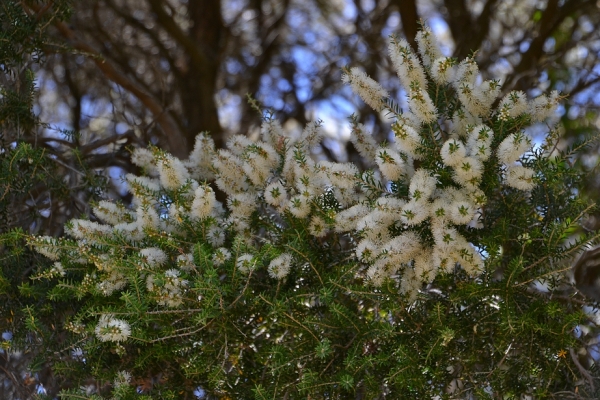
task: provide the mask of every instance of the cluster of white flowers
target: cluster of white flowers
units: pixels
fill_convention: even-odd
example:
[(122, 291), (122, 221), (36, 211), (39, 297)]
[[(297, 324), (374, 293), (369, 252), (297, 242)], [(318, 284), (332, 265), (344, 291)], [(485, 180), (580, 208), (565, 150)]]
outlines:
[(57, 261), (58, 262), (55, 262), (51, 268), (47, 269), (36, 275), (31, 278), (34, 279), (39, 279), (43, 278), (46, 279), (50, 279), (58, 277), (62, 277), (66, 275), (66, 272), (62, 263)]
[(128, 386), (130, 383), (132, 378), (131, 374), (127, 371), (119, 371), (116, 376), (114, 380), (113, 385), (116, 389), (122, 386)]
[(291, 266), (292, 260), (292, 256), (288, 253), (284, 253), (272, 260), (269, 265), (268, 270), (270, 276), (276, 279), (282, 279), (286, 277), (289, 273)]
[(146, 266), (151, 269), (158, 266), (164, 265), (167, 261), (167, 256), (164, 251), (158, 248), (153, 247), (151, 248), (145, 248), (140, 250), (140, 256), (142, 261), (142, 265), (140, 265), (139, 269), (143, 269)]
[(345, 72), (342, 76), (342, 81), (351, 85), (353, 91), (357, 94), (370, 106), (377, 111), (383, 110), (385, 106), (385, 100), (388, 96), (388, 93), (381, 87), (382, 86), (357, 67), (353, 67)]
[(100, 318), (95, 330), (96, 335), (101, 341), (106, 342), (106, 341), (117, 342), (125, 341), (131, 336), (131, 328), (128, 322), (115, 318), (113, 314), (103, 314)]
[(127, 284), (127, 280), (124, 275), (114, 270), (112, 270), (103, 276), (105, 278), (96, 285), (97, 290), (105, 296), (110, 296), (116, 291), (123, 289)]
[(189, 253), (185, 254), (180, 254), (177, 258), (177, 267), (183, 271), (191, 271), (195, 269), (196, 269), (196, 264), (195, 266), (194, 261), (193, 254)]
[[(372, 157), (384, 178), (392, 182), (402, 182), (409, 186), (409, 197), (400, 199), (392, 198), (386, 192), (372, 205), (356, 204), (337, 214), (335, 231), (341, 232), (354, 230), (361, 238), (356, 247), (356, 257), (368, 266), (366, 275), (373, 285), (379, 285), (388, 277), (399, 276), (401, 280), (400, 290), (413, 299), (423, 283), (431, 282), (439, 271), (452, 272), (457, 265), (473, 276), (483, 269), (484, 262), (479, 250), (458, 232), (457, 227), (481, 228), (480, 211), (486, 203), (486, 196), (480, 188), (486, 166), (492, 164), (498, 174), (502, 174), (506, 185), (524, 191), (532, 190), (535, 185), (535, 171), (516, 162), (531, 148), (531, 142), (522, 132), (506, 136), (495, 150), (492, 146), (496, 136), (491, 127), (484, 123), (494, 117), (503, 122), (528, 113), (534, 122), (549, 116), (559, 96), (555, 92), (548, 98), (541, 96), (529, 104), (524, 93), (516, 91), (510, 93), (501, 100), (497, 109), (491, 110), (501, 90), (498, 81), (479, 81), (477, 65), (472, 57), (457, 64), (451, 59), (443, 57), (430, 30), (426, 28), (419, 33), (417, 41), (423, 65), (406, 40), (391, 37), (389, 45), (389, 53), (399, 78), (407, 93), (408, 107), (392, 126), (395, 143), (365, 152), (364, 147), (375, 147), (367, 140), (359, 139), (368, 146), (356, 146), (363, 157)], [(436, 143), (443, 165), (451, 171), (454, 184), (444, 184), (438, 180), (439, 170), (421, 167), (415, 170), (414, 160), (422, 160), (427, 153), (421, 133), (430, 124), (443, 118), (437, 111), (428, 94), (428, 75), (439, 85), (447, 85), (455, 90), (460, 104), (450, 121), (450, 132), (442, 132)], [(382, 104), (381, 91), (369, 91), (352, 84), (352, 88), (371, 106)], [(430, 245), (414, 232), (421, 231), (425, 226), (434, 238)], [(391, 237), (390, 227), (400, 228), (401, 234)], [(374, 110), (381, 111), (378, 105)]]
[(188, 284), (187, 280), (180, 278), (180, 271), (176, 269), (169, 269), (162, 275), (160, 281), (155, 274), (148, 275), (146, 279), (146, 284), (147, 290), (155, 297), (157, 304), (169, 307), (177, 307), (183, 303), (183, 295)]
[(101, 220), (114, 226), (120, 223), (125, 222), (130, 222), (134, 219), (132, 213), (123, 206), (119, 204), (114, 203), (107, 201), (100, 201), (97, 206), (93, 208), (94, 214)]
[(231, 254), (229, 250), (226, 248), (222, 247), (217, 249), (216, 249), (213, 254), (212, 261), (215, 266), (219, 266), (223, 264), (231, 258)]
[(244, 274), (249, 274), (256, 268), (257, 261), (252, 254), (244, 253), (237, 258), (236, 263), (237, 269)]
[[(472, 276), (483, 270), (482, 251), (460, 233), (482, 227), (481, 212), (487, 201), (482, 184), (484, 173), (496, 173), (503, 178), (506, 186), (525, 191), (534, 189), (536, 174), (520, 161), (532, 144), (524, 133), (493, 132), (494, 120), (506, 124), (526, 113), (535, 122), (549, 116), (559, 98), (557, 93), (528, 101), (522, 92), (510, 92), (492, 109), (501, 88), (497, 81), (481, 81), (477, 65), (471, 57), (459, 63), (442, 56), (430, 30), (425, 29), (417, 36), (420, 59), (405, 40), (391, 38), (389, 45), (390, 58), (406, 91), (409, 108), (397, 116), (392, 128), (394, 142), (380, 146), (360, 123), (353, 123), (351, 141), (373, 170), (362, 173), (354, 164), (313, 160), (311, 150), (323, 138), (320, 123), (311, 123), (297, 136), (288, 133), (274, 119), (264, 118), (260, 139), (254, 140), (242, 135), (232, 136), (224, 149), (217, 150), (209, 135), (200, 134), (188, 160), (182, 161), (156, 150), (136, 149), (131, 160), (145, 171), (146, 177), (128, 174), (125, 178), (133, 195), (132, 209), (103, 200), (93, 210), (102, 223), (74, 219), (67, 232), (80, 243), (80, 262), (96, 265), (98, 272), (95, 288), (107, 296), (127, 287), (129, 276), (121, 269), (134, 266), (158, 305), (170, 307), (181, 306), (187, 285), (186, 276), (199, 268), (194, 262), (194, 244), (201, 238), (212, 251), (211, 261), (215, 267), (230, 266), (248, 276), (254, 269), (263, 267), (260, 241), (261, 231), (253, 228), (257, 213), (284, 223), (304, 224), (305, 231), (323, 243), (329, 234), (352, 234), (356, 240), (354, 252), (368, 283), (377, 286), (390, 278), (398, 281), (401, 292), (413, 299), (424, 283), (430, 282), (441, 272), (451, 273), (459, 266)], [(343, 78), (363, 100), (377, 111), (385, 110), (388, 93), (358, 68), (345, 69)], [(268, 273), (272, 279), (286, 279), (297, 259), (288, 252), (268, 261)], [(442, 116), (432, 100), (430, 84), (456, 94), (453, 115)], [(61, 251), (58, 243), (51, 238), (38, 238), (31, 243), (43, 254), (57, 261)], [(121, 327), (113, 318), (103, 317), (96, 333)], [(110, 240), (127, 243), (126, 250), (106, 252), (104, 245)], [(215, 187), (227, 195), (225, 205), (216, 198)], [(335, 210), (324, 206), (324, 198), (337, 202)], [(399, 196), (392, 187), (406, 187), (407, 195)], [(291, 243), (278, 243), (275, 237), (273, 245), (287, 250)], [(231, 243), (242, 243), (244, 249), (232, 251)], [(178, 240), (193, 235), (193, 240)]]

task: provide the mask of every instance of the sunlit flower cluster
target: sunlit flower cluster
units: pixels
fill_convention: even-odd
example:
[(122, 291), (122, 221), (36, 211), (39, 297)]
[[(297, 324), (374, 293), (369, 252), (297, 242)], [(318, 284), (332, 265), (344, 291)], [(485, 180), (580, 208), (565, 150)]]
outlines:
[(104, 342), (108, 341), (117, 342), (125, 341), (131, 336), (131, 329), (129, 323), (123, 320), (115, 318), (113, 314), (103, 314), (100, 318), (95, 330), (96, 335), (98, 339)]
[[(541, 96), (529, 104), (524, 93), (516, 91), (507, 94), (500, 102), (497, 109), (492, 109), (501, 89), (497, 81), (480, 81), (478, 67), (472, 57), (458, 63), (441, 55), (431, 31), (426, 28), (417, 37), (420, 59), (412, 50), (407, 41), (391, 37), (389, 45), (389, 53), (399, 78), (406, 91), (408, 106), (392, 126), (394, 144), (365, 152), (366, 147), (375, 147), (368, 139), (360, 138), (357, 148), (362, 156), (374, 160), (382, 176), (389, 182), (401, 182), (409, 187), (409, 196), (401, 199), (390, 198), (388, 193), (383, 193), (379, 200), (367, 207), (363, 204), (358, 204), (338, 213), (335, 228), (336, 232), (355, 231), (361, 239), (356, 246), (356, 257), (367, 266), (366, 276), (372, 285), (380, 285), (388, 278), (400, 275), (400, 290), (413, 298), (422, 284), (431, 282), (439, 272), (452, 272), (458, 266), (471, 275), (481, 272), (484, 265), (481, 249), (468, 242), (458, 231), (457, 227), (482, 228), (480, 214), (487, 201), (481, 186), (485, 171), (491, 166), (503, 179), (506, 185), (526, 192), (535, 187), (535, 172), (518, 161), (531, 149), (531, 142), (523, 132), (509, 134), (494, 148), (498, 136), (491, 127), (491, 120), (508, 121), (527, 113), (534, 122), (549, 116), (558, 97), (554, 92), (550, 98)], [(431, 76), (436, 84), (453, 88), (459, 101), (450, 120), (448, 132), (441, 131), (435, 144), (444, 169), (451, 172), (453, 184), (439, 180), (440, 172), (439, 166), (415, 168), (414, 160), (422, 160), (433, 155), (425, 146), (427, 138), (422, 136), (424, 131), (430, 131), (432, 122), (441, 122), (446, 118), (438, 113), (428, 93), (427, 76)], [(352, 85), (354, 90), (377, 111), (381, 92), (360, 90)], [(433, 243), (424, 241), (413, 232), (423, 232), (423, 227), (432, 235)], [(390, 235), (399, 228), (402, 234)], [(362, 127), (356, 126), (355, 131), (362, 132)]]
[[(380, 145), (360, 122), (353, 119), (351, 141), (370, 169), (362, 172), (355, 164), (313, 160), (311, 151), (323, 138), (320, 122), (309, 123), (301, 134), (291, 135), (273, 118), (265, 118), (258, 139), (236, 134), (228, 140), (226, 148), (216, 149), (210, 136), (200, 133), (188, 160), (180, 160), (157, 149), (136, 149), (131, 160), (146, 172), (144, 176), (126, 175), (125, 179), (133, 196), (131, 208), (103, 200), (94, 207), (94, 216), (100, 221), (72, 220), (66, 230), (77, 244), (77, 262), (95, 267), (84, 289), (109, 297), (138, 281), (145, 282), (149, 298), (158, 306), (179, 307), (186, 302), (191, 280), (204, 261), (219, 269), (219, 279), (251, 279), (258, 268), (269, 273), (267, 279), (288, 280), (304, 264), (289, 237), (302, 237), (324, 246), (332, 236), (345, 237), (360, 277), (370, 287), (393, 281), (408, 300), (415, 299), (422, 286), (433, 281), (439, 273), (451, 273), (460, 270), (474, 277), (483, 270), (485, 249), (465, 234), (482, 227), (482, 211), (488, 203), (483, 184), (488, 173), (506, 187), (528, 192), (536, 186), (536, 173), (524, 162), (532, 143), (524, 132), (504, 132), (497, 121), (506, 124), (524, 116), (535, 122), (549, 116), (558, 100), (558, 94), (529, 101), (523, 92), (510, 92), (495, 105), (501, 86), (495, 81), (482, 81), (473, 58), (459, 62), (443, 57), (430, 31), (425, 29), (417, 36), (420, 58), (403, 39), (391, 38), (388, 51), (406, 93), (408, 108), (402, 112), (392, 108), (386, 90), (358, 68), (345, 69), (343, 79), (371, 108), (396, 116), (390, 132), (390, 141)], [(130, 334), (129, 324), (105, 314), (95, 330), (102, 341), (124, 341)], [(63, 251), (58, 241), (47, 237), (30, 241), (39, 252), (58, 262)], [(442, 87), (454, 96), (450, 111), (435, 103), (434, 88)], [(53, 277), (67, 274), (71, 265), (55, 264)], [(294, 236), (280, 234), (293, 225)], [(265, 234), (270, 223), (277, 234)], [(199, 249), (210, 251), (201, 261)], [(266, 242), (270, 250), (262, 254)]]

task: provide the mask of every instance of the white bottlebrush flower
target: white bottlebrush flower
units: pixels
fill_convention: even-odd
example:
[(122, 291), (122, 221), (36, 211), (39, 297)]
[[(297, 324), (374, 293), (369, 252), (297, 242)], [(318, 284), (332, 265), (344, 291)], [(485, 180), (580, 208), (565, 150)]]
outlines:
[(190, 212), (192, 217), (198, 218), (200, 219), (205, 218), (211, 215), (213, 210), (214, 205), (216, 201), (215, 195), (214, 191), (210, 187), (206, 185), (202, 185), (197, 188), (194, 193), (194, 199), (191, 206)]
[(116, 291), (123, 289), (127, 284), (127, 278), (122, 274), (118, 272), (113, 270), (100, 282), (96, 285), (96, 289), (104, 296), (110, 296)]
[(411, 200), (404, 206), (401, 214), (400, 221), (405, 224), (413, 226), (421, 223), (429, 217), (430, 213), (430, 205), (425, 201), (419, 201)]
[(215, 179), (215, 175), (213, 169), (212, 160), (216, 153), (214, 141), (213, 140), (208, 133), (204, 132), (196, 135), (194, 147), (187, 160), (184, 161), (184, 164), (190, 173), (191, 177), (199, 181), (210, 181)]
[(247, 275), (255, 269), (257, 262), (252, 254), (245, 253), (241, 255), (236, 259), (236, 266), (238, 270), (242, 273)]
[(473, 187), (478, 185), (480, 180), (483, 173), (483, 167), (482, 163), (478, 159), (471, 157), (466, 157), (456, 166), (454, 168), (455, 175), (454, 176), (455, 180), (460, 184), (467, 187)]
[(528, 105), (526, 96), (523, 91), (512, 91), (505, 95), (500, 102), (497, 111), (499, 119), (505, 121), (510, 118), (514, 118), (528, 111)]
[(474, 94), (485, 106), (487, 110), (486, 115), (488, 114), (501, 91), (501, 86), (499, 80), (486, 80), (479, 85), (475, 86)]
[(366, 275), (368, 284), (374, 287), (381, 287), (385, 280), (390, 275), (386, 273), (385, 269), (381, 268), (378, 264), (372, 264), (367, 270)]
[(68, 225), (65, 228), (66, 233), (77, 239), (84, 239), (93, 240), (94, 237), (108, 235), (112, 232), (112, 228), (107, 225), (103, 225), (93, 221), (83, 220), (79, 219), (75, 219), (70, 221)]
[(392, 125), (392, 129), (395, 137), (395, 141), (396, 149), (401, 152), (415, 159), (420, 159), (420, 155), (417, 154), (417, 150), (420, 145), (421, 139), (417, 131), (409, 125), (401, 123), (398, 121)]
[(276, 150), (270, 145), (264, 142), (259, 142), (247, 147), (243, 157), (244, 160), (243, 169), (254, 185), (261, 186), (266, 182), (270, 175), (270, 171), (278, 166), (280, 161), (280, 157)]
[(534, 188), (535, 184), (534, 179), (535, 171), (529, 168), (523, 166), (517, 165), (512, 165), (507, 168), (505, 180), (506, 184), (509, 186), (519, 190), (528, 191)]
[(477, 250), (469, 243), (465, 243), (454, 251), (453, 257), (470, 276), (474, 276), (479, 274), (483, 271), (484, 265), (483, 259)]
[(466, 108), (460, 107), (455, 110), (452, 117), (452, 125), (450, 133), (450, 138), (460, 138), (464, 136), (468, 126), (476, 126), (482, 124), (482, 120), (481, 118), (470, 113)]
[(221, 247), (216, 250), (213, 255), (212, 259), (213, 263), (216, 267), (221, 265), (231, 258), (231, 254), (229, 250), (227, 248)]
[(358, 204), (349, 208), (338, 213), (335, 217), (335, 223), (334, 230), (339, 233), (344, 232), (348, 232), (356, 229), (357, 223), (361, 219), (370, 212), (369, 207), (363, 204)]
[(429, 68), (432, 64), (434, 60), (439, 59), (442, 55), (440, 50), (435, 36), (432, 31), (429, 27), (426, 26), (418, 32), (415, 39), (417, 43), (419, 52), (423, 60), (424, 65)]
[(478, 159), (481, 161), (487, 161), (491, 154), (491, 145), (493, 138), (493, 131), (488, 126), (481, 124), (483, 125), (478, 125), (472, 128), (468, 134), (467, 141), (467, 147), (469, 155)]
[(354, 67), (342, 74), (342, 81), (350, 85), (354, 93), (358, 94), (362, 98), (364, 102), (370, 106), (376, 111), (380, 111), (384, 109), (385, 105), (385, 101), (389, 96), (386, 90), (383, 89), (379, 83), (367, 76), (367, 74), (356, 67)]
[(408, 101), (409, 107), (413, 114), (418, 118), (420, 122), (426, 124), (431, 123), (437, 120), (437, 110), (430, 97), (427, 92), (414, 82), (413, 82), (408, 90)]
[(178, 255), (176, 260), (177, 264), (177, 267), (184, 271), (191, 271), (195, 269), (196, 267), (194, 260), (193, 254), (189, 253), (185, 253), (187, 254), (182, 254)]
[(459, 63), (455, 76), (456, 80), (455, 86), (457, 90), (461, 83), (465, 83), (474, 84), (476, 80), (479, 73), (479, 68), (473, 57), (468, 57)]
[(319, 144), (324, 136), (322, 129), (321, 121), (315, 121), (313, 122), (307, 123), (298, 140), (298, 143), (305, 147), (305, 150), (310, 151), (310, 149), (314, 147)]
[(271, 261), (268, 267), (268, 272), (271, 277), (275, 279), (282, 279), (286, 277), (289, 273), (291, 267), (292, 257), (289, 253), (284, 253)]
[(172, 203), (168, 208), (168, 219), (170, 223), (174, 224), (181, 223), (185, 217), (188, 213), (188, 210), (183, 206), (179, 205), (175, 203)]
[[(241, 156), (246, 150), (250, 146), (254, 144), (254, 141), (253, 141), (245, 135), (236, 134), (231, 136), (228, 140), (226, 145), (227, 149), (237, 156)], [(267, 123), (268, 120), (263, 121), (263, 126)]]
[(506, 137), (499, 145), (497, 151), (497, 155), (500, 162), (509, 165), (516, 161), (531, 147), (531, 143), (528, 137), (524, 133), (520, 132), (521, 133), (512, 134)]
[(342, 189), (335, 187), (332, 188), (332, 193), (335, 198), (339, 203), (340, 207), (345, 208), (350, 207), (367, 200), (367, 195), (358, 188), (348, 189)]
[(482, 95), (483, 94), (481, 90), (473, 84), (465, 82), (460, 82), (457, 88), (456, 88), (459, 99), (465, 109), (471, 114), (475, 116), (482, 117), (487, 116), (490, 110), (491, 105), (486, 102)]
[(255, 195), (250, 193), (238, 193), (228, 197), (227, 201), (227, 205), (232, 215), (237, 218), (246, 218), (251, 215), (256, 208), (257, 204), (257, 199)]
[(310, 211), (310, 199), (302, 196), (295, 196), (291, 198), (287, 208), (292, 215), (298, 218), (304, 218), (309, 215)]
[(407, 91), (412, 82), (417, 82), (421, 88), (427, 88), (427, 81), (425, 76), (425, 72), (417, 56), (413, 53), (409, 44), (405, 39), (402, 39), (391, 36), (388, 43), (388, 50), (391, 61), (402, 84)]
[(456, 139), (451, 138), (445, 142), (441, 149), (440, 153), (442, 160), (444, 164), (451, 167), (455, 167), (461, 163), (466, 157), (466, 146), (460, 141)]
[(367, 239), (362, 239), (357, 245), (355, 249), (355, 253), (358, 259), (363, 262), (368, 263), (373, 262), (378, 256), (381, 252), (380, 247), (376, 243), (371, 240)]
[(158, 172), (157, 163), (153, 153), (149, 150), (145, 148), (136, 148), (133, 152), (131, 156), (131, 162), (144, 170), (148, 175), (153, 176), (158, 176)]
[(131, 329), (129, 323), (123, 320), (115, 318), (113, 314), (103, 314), (100, 319), (95, 329), (95, 332), (98, 339), (104, 342), (108, 341), (117, 342), (125, 341), (131, 336)]
[(432, 264), (435, 269), (442, 272), (449, 273), (454, 272), (456, 262), (450, 255), (447, 247), (442, 247), (434, 246), (432, 253)]
[(324, 237), (327, 234), (328, 230), (326, 222), (321, 217), (317, 215), (313, 215), (310, 222), (308, 229), (309, 233), (314, 236), (318, 238)]
[[(190, 178), (186, 182), (180, 189), (178, 194), (182, 197), (180, 198), (187, 203), (189, 201), (193, 201), (194, 195), (195, 195), (195, 191), (201, 186), (196, 180)], [(206, 186), (207, 185), (203, 183), (203, 185), (205, 185)]]
[(381, 197), (376, 200), (374, 207), (378, 210), (394, 214), (401, 213), (402, 209), (407, 202), (403, 199), (392, 197)]
[(132, 242), (138, 241), (144, 238), (145, 235), (144, 230), (140, 224), (139, 208), (138, 210), (138, 221), (130, 223), (123, 223), (115, 225), (113, 229), (115, 233), (124, 237), (127, 241)]
[(326, 179), (322, 179), (322, 184), (326, 184), (327, 179), (333, 186), (343, 189), (352, 189), (356, 184), (356, 177), (359, 173), (358, 167), (352, 163), (344, 163), (325, 161), (320, 161), (315, 168), (320, 172), (320, 176), (326, 175)]
[(114, 380), (113, 385), (116, 389), (117, 388), (124, 386), (128, 386), (131, 381), (132, 376), (129, 372), (125, 371), (119, 371), (116, 376)]
[(407, 231), (391, 239), (382, 246), (382, 250), (393, 257), (396, 263), (406, 263), (413, 259), (415, 255), (421, 251), (422, 247), (418, 237), (413, 231)]
[(450, 213), (449, 217), (452, 222), (457, 225), (466, 225), (470, 223), (475, 215), (476, 210), (476, 206), (471, 203), (467, 201), (462, 201), (461, 200), (452, 202), (449, 208)]
[(454, 80), (455, 73), (455, 69), (453, 60), (449, 57), (441, 57), (432, 62), (431, 69), (431, 73), (433, 78), (436, 83), (442, 85), (450, 83)]
[(257, 187), (262, 187), (267, 181), (271, 175), (270, 170), (265, 160), (252, 153), (244, 163), (242, 168), (249, 180), (253, 184)]
[[(148, 206), (139, 206), (136, 210), (136, 218), (138, 226), (141, 230), (148, 229), (153, 230), (157, 230), (159, 227), (160, 219), (157, 212), (154, 207)], [(115, 225), (115, 230), (117, 227)]]
[(169, 307), (179, 307), (183, 302), (183, 293), (188, 283), (186, 280), (180, 278), (180, 271), (175, 269), (170, 269), (165, 271), (163, 279), (157, 280), (154, 275), (148, 275), (146, 279), (146, 288), (153, 296), (158, 305), (161, 305)]
[(425, 283), (431, 283), (435, 278), (437, 274), (437, 270), (434, 264), (430, 250), (429, 249), (424, 251), (420, 251), (414, 258), (414, 269), (415, 277), (421, 281)]
[(92, 258), (92, 261), (96, 267), (99, 271), (110, 271), (114, 270), (114, 256), (112, 256), (108, 254), (100, 254), (99, 256), (95, 257)]
[(469, 201), (470, 201), (477, 206), (480, 207), (484, 206), (487, 202), (487, 198), (485, 194), (481, 189), (477, 188), (470, 188), (469, 190), (468, 197)]
[(292, 150), (291, 154), (286, 155), (286, 157), (290, 158), (291, 163), (290, 168), (293, 168), (293, 173), (296, 180), (300, 178), (303, 175), (312, 173), (315, 163), (311, 156), (309, 152), (303, 149), (301, 145), (296, 145)]
[(422, 122), (411, 110), (405, 110), (404, 112), (396, 116), (397, 120), (396, 123), (399, 124), (408, 126), (412, 128), (416, 131), (420, 131)]
[(406, 162), (401, 157), (399, 153), (392, 149), (388, 148), (379, 148), (377, 152), (375, 160), (383, 176), (390, 181), (396, 181), (406, 174)]
[(167, 262), (168, 258), (165, 252), (158, 248), (154, 247), (146, 248), (140, 250), (140, 256), (143, 262), (147, 264), (151, 268), (163, 265)]
[(157, 179), (153, 179), (143, 176), (137, 176), (133, 174), (129, 173), (125, 175), (125, 179), (129, 186), (129, 189), (134, 196), (138, 199), (150, 199), (154, 199), (155, 195), (160, 189), (160, 183)]
[(362, 123), (358, 123), (352, 127), (351, 135), (350, 140), (360, 155), (366, 160), (370, 162), (374, 161), (376, 152), (378, 146), (377, 143), (371, 134), (367, 132), (365, 127)]
[(438, 221), (441, 223), (445, 223), (449, 220), (451, 213), (450, 208), (451, 200), (447, 198), (437, 198), (431, 203), (430, 208), (430, 216), (433, 220)]
[(272, 145), (275, 146), (277, 145), (281, 138), (285, 138), (285, 134), (283, 129), (279, 121), (275, 119), (271, 118), (265, 118), (261, 126), (261, 136), (263, 141)]
[(447, 187), (437, 192), (435, 197), (443, 199), (449, 204), (454, 201), (461, 200), (468, 200), (469, 196), (465, 190), (452, 187)]
[(183, 294), (188, 284), (188, 281), (179, 277), (182, 273), (177, 270), (172, 268), (165, 271), (165, 276), (163, 286), (160, 292), (161, 298), (158, 302), (159, 305), (163, 305), (169, 307), (179, 307), (183, 302)]
[(417, 201), (424, 201), (428, 200), (436, 188), (437, 183), (437, 179), (431, 176), (429, 172), (425, 169), (421, 168), (422, 169), (417, 170), (411, 179), (409, 187), (409, 191), (411, 198)]
[(560, 99), (560, 95), (558, 91), (552, 91), (549, 96), (543, 95), (539, 96), (532, 101), (529, 107), (529, 113), (533, 122), (539, 122), (543, 121), (554, 113)]
[(170, 155), (161, 158), (157, 162), (161, 185), (165, 188), (171, 190), (179, 189), (190, 177), (186, 167), (179, 159)]
[(431, 229), (435, 243), (438, 248), (443, 251), (447, 251), (453, 246), (457, 243), (462, 241), (461, 236), (455, 228), (452, 228), (442, 224), (432, 224)]
[(309, 200), (324, 193), (327, 187), (332, 186), (324, 171), (316, 171), (313, 169), (312, 171), (308, 171), (304, 174), (297, 173), (297, 179), (295, 183), (295, 187), (298, 194), (308, 201)]
[(225, 241), (225, 232), (222, 226), (216, 225), (212, 225), (208, 230), (206, 236), (207, 241), (215, 248), (223, 245)]
[(225, 149), (220, 149), (212, 160), (215, 170), (218, 171), (217, 178), (215, 182), (220, 189), (229, 195), (247, 191), (249, 187), (246, 175), (243, 170), (243, 161), (237, 156), (230, 151)]
[(36, 251), (51, 260), (55, 261), (59, 259), (59, 252), (62, 246), (60, 246), (59, 240), (53, 237), (47, 236), (41, 236), (29, 238), (29, 243), (33, 246)]
[(394, 223), (397, 218), (396, 214), (375, 209), (358, 221), (356, 228), (365, 237), (375, 241), (383, 241), (388, 239), (389, 235), (388, 228)]
[(65, 272), (64, 267), (61, 262), (55, 262), (51, 268), (49, 272), (49, 277), (53, 277), (64, 276), (66, 275), (66, 270)]
[(266, 187), (264, 193), (265, 201), (269, 204), (273, 206), (278, 207), (282, 206), (287, 200), (287, 192), (285, 188), (281, 182), (278, 180), (273, 182)]
[(286, 148), (285, 153), (282, 171), (281, 170), (281, 175), (285, 181), (290, 183), (296, 180), (295, 172), (296, 168), (296, 160), (297, 156), (303, 156), (309, 153), (301, 148), (303, 147), (298, 144)]
[(124, 222), (130, 222), (131, 216), (128, 210), (120, 204), (116, 204), (108, 201), (102, 200), (93, 209), (94, 214), (100, 219), (109, 224), (114, 225)]

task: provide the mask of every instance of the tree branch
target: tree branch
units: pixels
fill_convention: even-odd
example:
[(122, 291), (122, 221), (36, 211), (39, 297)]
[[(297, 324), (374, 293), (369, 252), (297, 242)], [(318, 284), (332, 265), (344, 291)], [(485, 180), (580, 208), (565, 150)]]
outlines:
[[(155, 117), (157, 122), (164, 132), (168, 146), (168, 150), (176, 156), (182, 158), (187, 157), (190, 147), (185, 137), (179, 130), (176, 124), (168, 112), (149, 94), (140, 88), (129, 79), (118, 71), (114, 65), (105, 59), (90, 45), (78, 39), (75, 32), (71, 29), (64, 22), (56, 21), (54, 24), (60, 33), (70, 44), (73, 48), (83, 52), (90, 56), (97, 66), (108, 79), (119, 85), (136, 97)], [(35, 11), (40, 6), (32, 5), (28, 5)]]

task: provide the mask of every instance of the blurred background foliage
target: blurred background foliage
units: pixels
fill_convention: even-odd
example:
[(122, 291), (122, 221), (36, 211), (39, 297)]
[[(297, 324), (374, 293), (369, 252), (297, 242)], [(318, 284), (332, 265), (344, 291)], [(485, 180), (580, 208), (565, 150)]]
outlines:
[[(67, 219), (89, 214), (90, 202), (100, 197), (127, 200), (126, 189), (118, 177), (124, 172), (136, 172), (129, 159), (131, 149), (151, 143), (181, 158), (192, 150), (193, 139), (201, 130), (210, 132), (218, 146), (223, 146), (230, 134), (241, 133), (256, 137), (261, 121), (245, 99), (247, 93), (269, 108), (288, 130), (301, 129), (307, 121), (322, 119), (328, 136), (315, 157), (362, 162), (349, 140), (350, 129), (347, 118), (353, 111), (380, 141), (388, 138), (391, 120), (385, 115), (374, 115), (341, 84), (341, 68), (346, 65), (359, 66), (388, 89), (402, 106), (402, 93), (386, 55), (386, 39), (391, 33), (406, 37), (413, 44), (420, 21), (430, 26), (442, 41), (444, 53), (461, 59), (474, 52), (484, 79), (499, 78), (503, 84), (503, 94), (518, 88), (533, 96), (555, 88), (567, 97), (557, 115), (564, 148), (598, 130), (600, 95), (600, 2), (585, 0), (375, 0), (5, 0), (0, 5), (0, 231), (3, 235), (0, 244), (0, 327), (5, 345), (24, 349), (18, 357), (4, 350), (0, 366), (5, 376), (0, 390), (0, 398), (25, 398), (43, 387), (50, 396), (70, 383), (55, 381), (48, 364), (35, 364), (32, 376), (26, 370), (33, 356), (55, 351), (43, 347), (60, 345), (60, 333), (55, 329), (77, 304), (46, 303), (44, 285), (32, 286), (27, 278), (47, 262), (28, 252), (16, 231), (60, 236)], [(590, 172), (581, 189), (594, 201), (600, 188), (600, 174), (596, 173), (598, 146), (589, 145), (577, 164)], [(587, 221), (588, 229), (600, 228), (600, 215)], [(35, 326), (29, 325), (28, 313), (36, 313)]]

